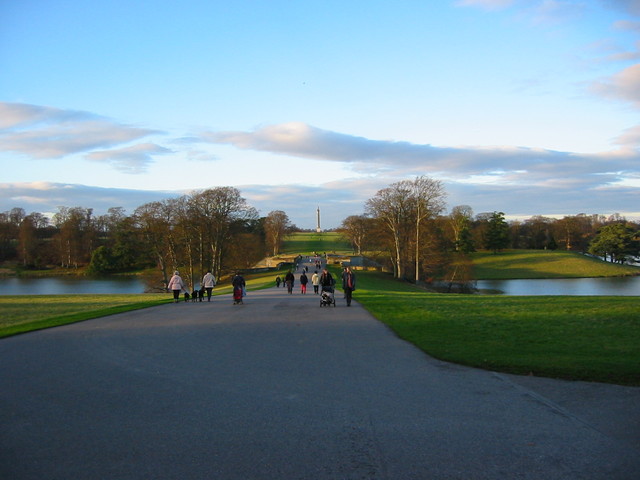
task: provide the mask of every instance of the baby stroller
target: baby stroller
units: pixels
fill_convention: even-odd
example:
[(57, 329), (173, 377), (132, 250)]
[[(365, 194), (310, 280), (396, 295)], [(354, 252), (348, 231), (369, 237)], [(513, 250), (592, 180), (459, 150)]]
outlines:
[(320, 305), (321, 307), (326, 306), (330, 306), (333, 304), (334, 308), (336, 306), (334, 292), (334, 288), (330, 286), (323, 286), (321, 292)]
[(243, 290), (242, 286), (235, 286), (233, 290), (233, 304), (242, 304), (243, 302)]

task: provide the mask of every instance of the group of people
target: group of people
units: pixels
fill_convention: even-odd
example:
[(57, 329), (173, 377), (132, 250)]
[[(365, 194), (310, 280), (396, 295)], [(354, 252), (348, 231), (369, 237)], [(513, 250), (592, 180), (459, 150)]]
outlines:
[[(173, 292), (174, 303), (179, 303), (181, 291), (184, 291), (186, 296), (190, 294), (185, 283), (181, 277), (179, 271), (175, 271), (168, 284), (167, 288)], [(206, 290), (207, 301), (211, 302), (212, 291), (216, 284), (216, 279), (209, 269), (204, 276), (201, 283), (201, 289)], [(185, 302), (188, 297), (185, 296)]]
[[(325, 267), (319, 276), (317, 269), (310, 279), (314, 289), (314, 294), (319, 294), (320, 286), (323, 290), (333, 291), (333, 288), (336, 283), (330, 272)], [(356, 277), (350, 267), (345, 267), (342, 274), (342, 286), (345, 296), (347, 306), (351, 306), (352, 294), (356, 286)], [(179, 271), (175, 271), (168, 284), (168, 289), (172, 291), (173, 295), (174, 303), (179, 303), (181, 291), (185, 291), (187, 296), (189, 294), (186, 285), (180, 276)], [(246, 283), (239, 271), (232, 279), (234, 303), (242, 303), (242, 299), (246, 294)], [(216, 284), (216, 278), (209, 270), (204, 276), (201, 283), (203, 291), (206, 291), (207, 301), (211, 302), (212, 291)], [(281, 283), (286, 286), (289, 294), (292, 294), (295, 282), (295, 276), (290, 269), (282, 280), (279, 275), (276, 278), (276, 285), (279, 289)], [(306, 294), (308, 281), (305, 268), (300, 275), (301, 294)]]
[[(310, 279), (314, 289), (314, 294), (318, 294), (321, 286), (323, 291), (328, 290), (332, 291), (336, 282), (330, 272), (325, 267), (319, 276), (317, 269)], [(355, 290), (356, 284), (356, 276), (350, 267), (345, 267), (342, 274), (342, 286), (347, 304), (347, 307), (351, 305), (353, 291)], [(275, 280), (277, 289), (281, 284), (286, 287), (289, 294), (292, 294), (295, 283), (295, 276), (290, 269), (283, 279), (278, 275)], [(301, 294), (306, 294), (307, 288), (309, 281), (304, 268), (299, 278), (301, 287)]]

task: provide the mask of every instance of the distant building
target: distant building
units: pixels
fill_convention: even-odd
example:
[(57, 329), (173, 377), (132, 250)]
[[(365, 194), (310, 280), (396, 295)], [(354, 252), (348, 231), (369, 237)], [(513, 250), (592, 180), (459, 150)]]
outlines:
[(322, 230), (321, 231), (320, 221), (320, 209), (318, 205), (317, 212), (317, 225), (316, 230), (319, 234)]

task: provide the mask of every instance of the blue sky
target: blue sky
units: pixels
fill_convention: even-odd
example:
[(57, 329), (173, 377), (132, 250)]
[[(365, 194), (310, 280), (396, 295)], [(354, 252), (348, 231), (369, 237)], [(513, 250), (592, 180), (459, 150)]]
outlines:
[(448, 206), (470, 205), (475, 213), (501, 211), (511, 218), (538, 215), (561, 216), (581, 213), (620, 214), (640, 219), (640, 0), (570, 0), (348, 1), (145, 1), (95, 0), (89, 8), (79, 0), (0, 1), (0, 212), (19, 206), (27, 211), (56, 212), (58, 206), (93, 208), (97, 215), (112, 207), (124, 207), (128, 214), (144, 203), (217, 186), (236, 186), (261, 215), (283, 209), (300, 228), (315, 228), (315, 207), (320, 205), (324, 228), (337, 227), (346, 216), (363, 213), (365, 201), (395, 181), (423, 174), (444, 181)]

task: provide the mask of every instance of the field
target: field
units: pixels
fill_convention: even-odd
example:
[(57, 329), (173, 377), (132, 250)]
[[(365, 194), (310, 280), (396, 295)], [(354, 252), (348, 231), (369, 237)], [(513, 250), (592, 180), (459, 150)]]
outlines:
[(370, 312), (404, 338), (436, 358), (466, 365), (511, 373), (632, 385), (640, 385), (640, 301), (640, 297), (583, 297), (561, 296), (532, 297), (480, 295), (434, 294), (425, 293), (409, 284), (398, 282), (388, 275), (371, 272), (358, 272), (358, 288), (353, 296)]
[(619, 265), (606, 262), (574, 252), (558, 251), (520, 250), (516, 251), (507, 251), (496, 254), (485, 252), (478, 252), (471, 255), (474, 267), (475, 278), (479, 280), (564, 278), (604, 277), (609, 276), (640, 275), (640, 267)]
[(296, 254), (309, 255), (315, 252), (320, 253), (338, 253), (351, 254), (353, 250), (349, 242), (347, 241), (336, 232), (322, 232), (318, 233), (312, 232), (298, 232), (286, 237), (283, 246), (281, 254)]

